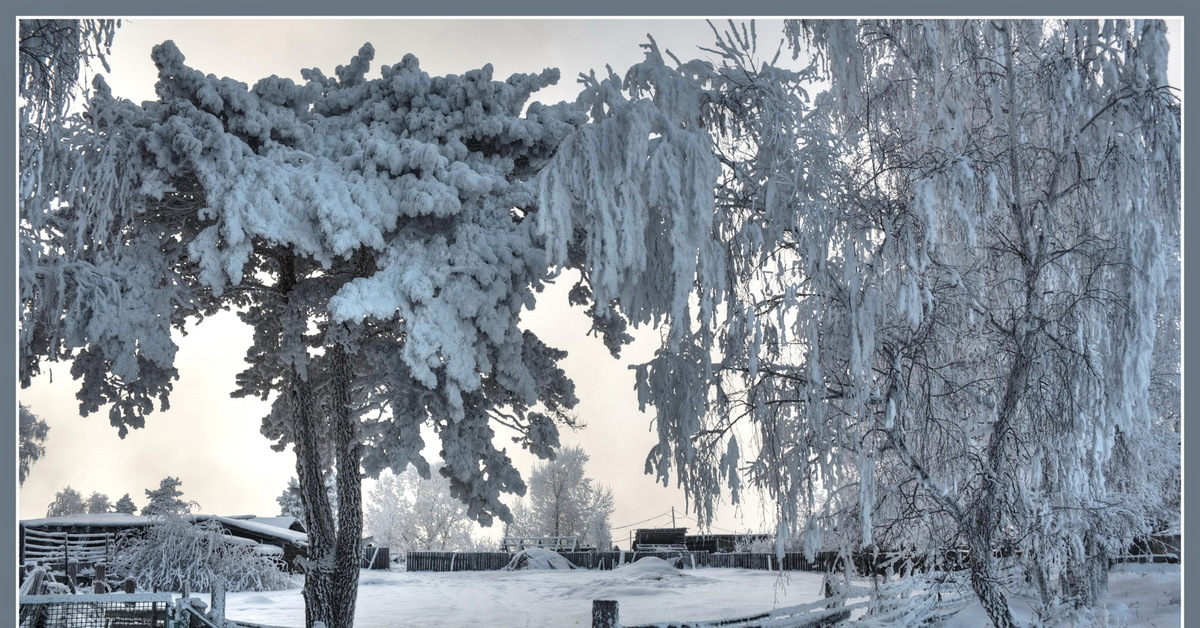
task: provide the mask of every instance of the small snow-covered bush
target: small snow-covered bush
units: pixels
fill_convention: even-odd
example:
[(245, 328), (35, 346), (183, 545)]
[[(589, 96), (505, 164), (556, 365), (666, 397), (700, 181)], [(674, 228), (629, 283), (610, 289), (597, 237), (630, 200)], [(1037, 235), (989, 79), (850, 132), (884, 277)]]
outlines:
[(752, 553), (775, 554), (777, 547), (775, 538), (765, 538), (755, 535), (743, 535), (735, 541), (734, 553)]
[(291, 577), (282, 570), (282, 564), (277, 558), (260, 552), (257, 542), (230, 536), (217, 521), (197, 521), (179, 516), (164, 516), (159, 522), (147, 528), (144, 535), (130, 534), (123, 538), (112, 564), (113, 572), (134, 578), (139, 588), (180, 591), (186, 586), (193, 591), (211, 591), (216, 578), (222, 579), (227, 591), (264, 591), (292, 588), (294, 584)]

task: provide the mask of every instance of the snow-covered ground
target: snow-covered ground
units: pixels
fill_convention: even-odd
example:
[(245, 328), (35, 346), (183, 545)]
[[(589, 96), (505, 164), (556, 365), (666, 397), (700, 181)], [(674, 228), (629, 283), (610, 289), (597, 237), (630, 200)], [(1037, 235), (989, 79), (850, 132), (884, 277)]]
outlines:
[[(436, 573), (432, 572), (364, 571), (361, 575), (356, 618), (356, 628), (438, 627), (536, 627), (589, 626), (593, 599), (618, 599), (622, 624), (691, 620), (710, 620), (740, 616), (819, 600), (821, 575), (802, 572), (777, 573), (753, 570), (706, 568), (678, 571), (653, 568), (623, 569), (611, 571), (547, 570)], [(1178, 565), (1123, 565), (1111, 572), (1107, 626), (1180, 627), (1180, 569)], [(261, 593), (235, 593), (228, 595), (226, 615), (232, 619), (286, 627), (303, 626), (304, 612), (301, 592), (296, 590)], [(981, 608), (975, 603), (953, 617), (945, 628), (975, 628), (988, 625)], [(1020, 599), (1014, 601), (1019, 618), (1029, 620)]]

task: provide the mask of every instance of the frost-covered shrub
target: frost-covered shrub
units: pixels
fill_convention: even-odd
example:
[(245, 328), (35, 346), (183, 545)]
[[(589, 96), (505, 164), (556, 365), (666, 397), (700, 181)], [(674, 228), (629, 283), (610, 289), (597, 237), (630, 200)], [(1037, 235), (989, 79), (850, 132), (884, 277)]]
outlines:
[(230, 536), (217, 521), (197, 521), (183, 517), (163, 517), (160, 521), (147, 528), (144, 535), (130, 534), (123, 538), (112, 564), (113, 572), (134, 578), (139, 589), (182, 591), (185, 584), (191, 591), (210, 591), (216, 579), (220, 577), (228, 591), (262, 591), (292, 588), (294, 584), (278, 559), (260, 552), (257, 542)]
[[(775, 539), (754, 535), (743, 535), (735, 541), (734, 548), (734, 552), (739, 553), (775, 553), (777, 545)], [(792, 548), (787, 548), (790, 552)]]

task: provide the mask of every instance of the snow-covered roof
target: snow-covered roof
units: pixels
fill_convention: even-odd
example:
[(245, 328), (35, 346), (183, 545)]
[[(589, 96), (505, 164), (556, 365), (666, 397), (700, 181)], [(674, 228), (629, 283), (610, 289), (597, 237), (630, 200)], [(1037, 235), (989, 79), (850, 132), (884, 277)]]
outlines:
[[(147, 527), (155, 523), (156, 517), (144, 516), (119, 513), (97, 513), (93, 514), (78, 514), (19, 521), (22, 527), (32, 528), (65, 527), (122, 528)], [(238, 529), (255, 535), (301, 546), (307, 546), (307, 534), (267, 522), (286, 518), (255, 518), (251, 519), (198, 514), (188, 516), (196, 521), (216, 520), (228, 529)]]
[(45, 527), (56, 526), (79, 527), (117, 527), (124, 528), (149, 526), (154, 522), (153, 518), (144, 516), (121, 513), (94, 513), (90, 514), (76, 514), (19, 521), (22, 527)]
[(307, 537), (305, 533), (297, 532), (279, 526), (261, 522), (259, 518), (251, 519), (238, 519), (218, 516), (213, 518), (228, 528), (236, 528), (262, 536), (269, 537), (294, 544), (303, 546), (307, 545)]
[(285, 529), (295, 529), (292, 527), (297, 525), (302, 528), (303, 526), (296, 517), (287, 516), (271, 517), (264, 517), (251, 516), (247, 517), (238, 517), (238, 519), (248, 519), (258, 523), (275, 526)]

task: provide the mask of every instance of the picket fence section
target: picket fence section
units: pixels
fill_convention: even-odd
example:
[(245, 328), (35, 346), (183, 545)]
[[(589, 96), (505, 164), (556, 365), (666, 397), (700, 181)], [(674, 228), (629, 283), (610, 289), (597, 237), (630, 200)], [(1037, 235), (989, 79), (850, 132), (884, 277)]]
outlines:
[(459, 552), (411, 551), (406, 553), (406, 571), (428, 571), (441, 572), (464, 571), (484, 571), (499, 570), (506, 566), (512, 558), (512, 554), (504, 552)]

